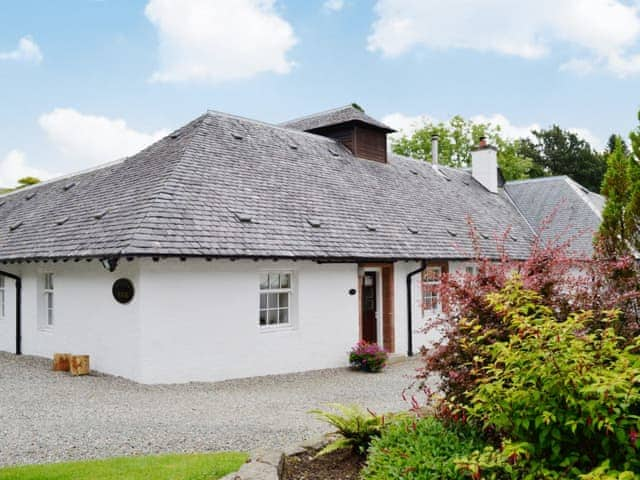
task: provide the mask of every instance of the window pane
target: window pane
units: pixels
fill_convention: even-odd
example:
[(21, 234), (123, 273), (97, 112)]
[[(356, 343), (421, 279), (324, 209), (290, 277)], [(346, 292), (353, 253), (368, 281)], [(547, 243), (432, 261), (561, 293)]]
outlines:
[(425, 272), (425, 280), (430, 283), (435, 283), (439, 281), (440, 277), (440, 267), (429, 267)]
[(4, 288), (5, 284), (5, 278), (4, 276), (0, 276), (0, 288)]
[(269, 285), (268, 278), (268, 274), (266, 273), (264, 273), (260, 275), (260, 289), (267, 289)]
[(267, 305), (268, 308), (277, 308), (278, 306), (278, 294), (276, 293), (270, 293), (266, 295), (268, 296)]
[(53, 325), (53, 311), (52, 309), (48, 309), (47, 314), (47, 323), (49, 326)]
[(268, 324), (271, 325), (277, 324), (277, 318), (278, 310), (276, 309), (272, 310), (268, 310)]
[(280, 274), (280, 288), (290, 288), (290, 274), (286, 273), (287, 274)]
[(0, 316), (4, 317), (5, 315), (5, 294), (4, 290), (0, 290)]
[(266, 309), (268, 305), (267, 302), (267, 295), (269, 294), (261, 293), (260, 296), (260, 309)]
[(47, 307), (48, 309), (52, 309), (53, 307), (53, 296), (51, 293), (47, 293), (46, 296)]
[(269, 288), (275, 289), (279, 288), (279, 274), (275, 273), (270, 273), (269, 276)]
[(266, 325), (267, 318), (267, 314), (266, 310), (260, 310), (259, 321), (260, 325)]
[(280, 293), (279, 296), (279, 305), (278, 303), (279, 308), (288, 307), (289, 305), (289, 301), (288, 303), (289, 298), (289, 294), (287, 293)]
[(280, 309), (279, 312), (279, 322), (280, 324), (284, 324), (288, 323), (288, 309)]

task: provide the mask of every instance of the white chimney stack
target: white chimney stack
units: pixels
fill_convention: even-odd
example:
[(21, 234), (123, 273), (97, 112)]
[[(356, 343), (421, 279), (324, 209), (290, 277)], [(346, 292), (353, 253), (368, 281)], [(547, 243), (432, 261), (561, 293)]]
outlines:
[(433, 134), (431, 140), (431, 150), (432, 164), (434, 168), (437, 168), (439, 163), (439, 137), (437, 134)]
[(489, 191), (493, 193), (498, 193), (498, 176), (497, 153), (497, 148), (487, 143), (486, 137), (480, 137), (478, 145), (472, 149), (471, 155), (472, 157), (472, 176)]

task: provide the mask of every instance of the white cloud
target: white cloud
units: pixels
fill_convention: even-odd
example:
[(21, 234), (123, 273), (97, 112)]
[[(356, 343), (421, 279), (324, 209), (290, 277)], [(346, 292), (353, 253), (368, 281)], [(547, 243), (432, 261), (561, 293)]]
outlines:
[[(640, 73), (640, 55), (634, 54), (633, 50), (640, 48), (640, 6), (619, 0), (526, 0), (515, 2), (508, 0), (490, 0), (482, 2), (470, 2), (466, 0), (378, 0), (375, 7), (377, 17), (368, 40), (368, 50), (377, 51), (388, 57), (398, 56), (419, 45), (433, 49), (466, 49), (510, 55), (531, 59), (544, 57), (558, 44), (572, 53), (561, 68), (585, 74), (588, 64), (601, 66), (621, 76)], [(573, 53), (578, 53), (581, 59), (575, 59)]]
[(582, 59), (574, 58), (560, 65), (559, 69), (562, 71), (566, 71), (574, 73), (578, 75), (583, 76), (592, 73), (595, 69), (596, 65), (595, 65), (594, 61), (587, 59)]
[(44, 170), (27, 165), (25, 153), (19, 150), (11, 150), (0, 162), (0, 187), (12, 187), (16, 186), (19, 179), (30, 176), (39, 178), (41, 181), (56, 176)]
[(86, 168), (104, 162), (113, 160), (134, 154), (169, 133), (166, 129), (150, 133), (140, 132), (129, 127), (123, 119), (112, 119), (102, 116), (84, 114), (70, 108), (58, 108), (50, 112), (43, 114), (39, 117), (38, 122), (56, 148), (65, 156), (66, 168)]
[(510, 120), (500, 113), (489, 116), (481, 115), (476, 115), (470, 118), (472, 121), (478, 123), (489, 123), (498, 127), (499, 125), (502, 136), (508, 139), (529, 138), (533, 137), (531, 130), (540, 130), (540, 125), (536, 123), (532, 123), (528, 125), (513, 125)]
[(0, 52), (0, 60), (8, 60), (28, 62), (37, 64), (41, 62), (43, 58), (42, 52), (36, 42), (29, 36), (25, 36), (20, 39), (18, 45), (14, 50), (6, 52)]
[(275, 10), (275, 0), (180, 0), (150, 0), (145, 9), (146, 17), (157, 27), (159, 38), (159, 53), (160, 67), (150, 79), (157, 82), (185, 82), (190, 81), (214, 83), (251, 77), (262, 72), (288, 73), (293, 65), (286, 55), (296, 42), (293, 29)]
[[(525, 125), (517, 125), (512, 123), (507, 117), (502, 114), (497, 113), (489, 116), (485, 115), (477, 115), (470, 117), (470, 120), (476, 123), (489, 123), (495, 126), (499, 126), (502, 136), (507, 139), (529, 138), (533, 139), (532, 130), (541, 130), (541, 125), (535, 122)], [(382, 117), (382, 122), (399, 131), (394, 136), (399, 137), (403, 135), (411, 136), (418, 129), (422, 127), (427, 123), (439, 123), (439, 120), (427, 114), (410, 116), (397, 112)], [(566, 129), (574, 133), (588, 142), (593, 148), (600, 149), (604, 146), (601, 139), (586, 128), (571, 127)]]
[(335, 12), (339, 11), (343, 9), (345, 4), (344, 0), (326, 0), (323, 5), (324, 9), (328, 11)]
[(382, 122), (398, 131), (390, 136), (394, 137), (410, 136), (417, 130), (423, 127), (425, 124), (437, 122), (435, 119), (427, 115), (408, 116), (400, 112), (396, 112), (387, 115), (382, 118)]
[(602, 139), (589, 130), (585, 128), (575, 127), (571, 127), (567, 129), (589, 143), (592, 147), (599, 150), (604, 147), (604, 143)]

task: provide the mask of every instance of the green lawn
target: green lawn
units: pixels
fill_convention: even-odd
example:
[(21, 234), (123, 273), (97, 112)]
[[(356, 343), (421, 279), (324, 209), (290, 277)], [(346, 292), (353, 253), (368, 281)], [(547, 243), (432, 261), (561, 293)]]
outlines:
[(203, 454), (122, 457), (102, 460), (0, 468), (0, 480), (152, 480), (216, 480), (227, 474), (238, 470), (247, 459), (247, 455), (243, 453), (227, 452)]

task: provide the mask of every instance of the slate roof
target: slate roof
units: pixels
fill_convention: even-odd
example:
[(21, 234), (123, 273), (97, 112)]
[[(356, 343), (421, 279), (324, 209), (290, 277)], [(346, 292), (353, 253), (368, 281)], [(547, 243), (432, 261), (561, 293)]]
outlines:
[(325, 127), (352, 122), (358, 122), (374, 126), (383, 130), (389, 133), (395, 132), (395, 130), (374, 118), (366, 114), (362, 110), (351, 105), (348, 105), (338, 108), (294, 119), (280, 124), (281, 127), (304, 131), (311, 131)]
[(563, 243), (568, 242), (573, 253), (579, 255), (591, 256), (593, 252), (593, 236), (597, 231), (601, 222), (605, 198), (600, 195), (590, 191), (566, 176), (557, 176), (518, 181), (507, 182), (504, 188), (527, 220), (542, 237), (546, 241)]
[(480, 240), (486, 255), (499, 256), (493, 234), (512, 228), (506, 247), (511, 256), (522, 259), (528, 255), (532, 231), (504, 193), (490, 194), (465, 171), (443, 168), (439, 174), (428, 163), (390, 154), (387, 164), (356, 158), (341, 144), (329, 138), (210, 111), (137, 154), (116, 163), (0, 196), (0, 260), (126, 256), (186, 256), (308, 258), (319, 260), (461, 258), (472, 257), (466, 217), (471, 216), (483, 236)]

